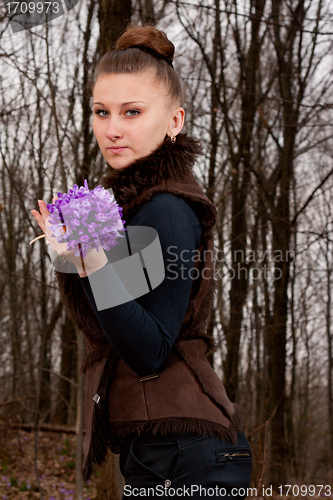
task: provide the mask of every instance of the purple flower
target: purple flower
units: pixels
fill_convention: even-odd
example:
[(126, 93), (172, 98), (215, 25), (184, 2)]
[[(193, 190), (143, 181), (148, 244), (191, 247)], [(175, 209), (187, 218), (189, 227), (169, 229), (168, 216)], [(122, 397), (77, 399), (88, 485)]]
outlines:
[(118, 233), (127, 229), (122, 226), (125, 221), (121, 219), (122, 215), (122, 209), (114, 200), (112, 195), (101, 186), (97, 186), (94, 190), (89, 190), (87, 181), (85, 178), (84, 185), (79, 188), (76, 184), (66, 194), (58, 193), (58, 198), (54, 204), (48, 204), (47, 207), (50, 213), (50, 229), (53, 231), (52, 236), (56, 237), (59, 243), (67, 242), (67, 250), (74, 249), (74, 254), (77, 258), (81, 252), (82, 257), (86, 257), (88, 248), (96, 248), (98, 252), (100, 245), (104, 250), (109, 250), (117, 244), (116, 238), (124, 236)]

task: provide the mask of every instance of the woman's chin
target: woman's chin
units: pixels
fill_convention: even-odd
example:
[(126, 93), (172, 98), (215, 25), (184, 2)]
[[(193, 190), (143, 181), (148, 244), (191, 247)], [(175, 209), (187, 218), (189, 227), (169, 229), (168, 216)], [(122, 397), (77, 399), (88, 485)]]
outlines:
[(115, 170), (120, 170), (125, 169), (135, 162), (139, 157), (135, 157), (129, 158), (114, 158), (110, 160), (109, 157), (107, 161), (110, 167)]
[(121, 160), (123, 161), (111, 160), (109, 158), (108, 162), (109, 166), (113, 169), (116, 170), (121, 170), (126, 168), (131, 164), (131, 160)]

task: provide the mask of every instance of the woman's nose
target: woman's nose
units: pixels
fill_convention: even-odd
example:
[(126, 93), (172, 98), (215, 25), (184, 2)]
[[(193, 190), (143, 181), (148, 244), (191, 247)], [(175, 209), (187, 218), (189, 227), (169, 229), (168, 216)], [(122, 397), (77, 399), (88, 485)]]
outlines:
[(121, 128), (119, 122), (115, 117), (108, 119), (108, 123), (106, 131), (106, 137), (111, 140), (122, 137), (122, 133)]

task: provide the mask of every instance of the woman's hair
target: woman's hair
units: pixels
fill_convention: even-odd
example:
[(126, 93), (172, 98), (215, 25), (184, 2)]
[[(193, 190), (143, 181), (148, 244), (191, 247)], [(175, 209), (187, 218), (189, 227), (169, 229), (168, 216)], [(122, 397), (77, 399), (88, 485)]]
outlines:
[(107, 52), (102, 56), (95, 69), (93, 81), (90, 86), (92, 91), (98, 77), (103, 74), (120, 73), (130, 73), (141, 72), (149, 70), (153, 71), (157, 81), (164, 85), (171, 100), (183, 105), (183, 92), (181, 82), (179, 76), (173, 68), (172, 64), (175, 48), (173, 43), (168, 39), (166, 34), (152, 26), (140, 26), (131, 24), (117, 41), (115, 49)]

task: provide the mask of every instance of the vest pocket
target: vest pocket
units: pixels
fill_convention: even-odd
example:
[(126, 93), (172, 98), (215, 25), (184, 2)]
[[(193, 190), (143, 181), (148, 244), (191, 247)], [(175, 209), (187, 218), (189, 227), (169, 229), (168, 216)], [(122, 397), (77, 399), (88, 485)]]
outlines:
[(229, 450), (217, 450), (215, 454), (216, 456), (216, 462), (219, 463), (224, 463), (234, 461), (232, 462), (239, 461), (252, 461), (252, 455), (251, 451), (247, 448), (237, 448), (239, 449)]

